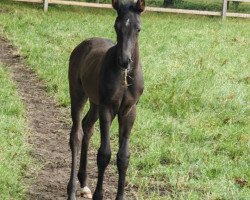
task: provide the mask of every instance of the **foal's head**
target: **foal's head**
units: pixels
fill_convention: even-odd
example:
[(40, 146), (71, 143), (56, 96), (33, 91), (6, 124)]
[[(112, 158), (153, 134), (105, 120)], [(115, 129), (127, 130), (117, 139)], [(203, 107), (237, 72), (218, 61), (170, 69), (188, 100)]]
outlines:
[(141, 29), (141, 26), (140, 13), (144, 10), (145, 6), (145, 0), (137, 0), (137, 2), (136, 3), (132, 1), (126, 0), (129, 2), (123, 3), (119, 2), (119, 0), (112, 0), (112, 5), (115, 10), (116, 10), (118, 15), (115, 22), (115, 27), (114, 25), (117, 35), (117, 49), (118, 47), (117, 56), (117, 65), (123, 69), (127, 69), (132, 61), (132, 55), (134, 48), (135, 50), (135, 45), (137, 41), (138, 35)]

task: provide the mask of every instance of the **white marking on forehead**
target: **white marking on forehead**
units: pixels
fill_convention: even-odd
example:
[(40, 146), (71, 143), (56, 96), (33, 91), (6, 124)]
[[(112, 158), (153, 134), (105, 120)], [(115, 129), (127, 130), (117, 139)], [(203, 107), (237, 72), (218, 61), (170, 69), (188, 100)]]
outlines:
[(130, 18), (129, 20), (128, 18), (125, 24), (127, 26), (128, 26), (130, 22)]

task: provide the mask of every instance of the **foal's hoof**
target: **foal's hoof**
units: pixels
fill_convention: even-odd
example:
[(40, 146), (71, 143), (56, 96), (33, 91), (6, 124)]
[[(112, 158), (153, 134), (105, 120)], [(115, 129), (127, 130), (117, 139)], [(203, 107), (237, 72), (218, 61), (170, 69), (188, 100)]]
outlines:
[(93, 196), (93, 200), (103, 200), (103, 194), (101, 193), (97, 193), (96, 190)]
[(85, 198), (92, 199), (92, 194), (90, 189), (86, 186), (83, 188), (81, 188), (81, 196)]
[(76, 200), (76, 199), (75, 195), (71, 195), (73, 196), (70, 196), (66, 199), (69, 200)]
[(125, 197), (123, 196), (117, 196), (115, 200), (125, 200)]

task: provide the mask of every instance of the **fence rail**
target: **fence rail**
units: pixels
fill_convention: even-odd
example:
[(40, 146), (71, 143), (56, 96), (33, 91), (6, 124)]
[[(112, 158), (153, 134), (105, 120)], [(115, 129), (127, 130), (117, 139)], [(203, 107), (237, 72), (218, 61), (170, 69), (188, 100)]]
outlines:
[[(250, 0), (223, 0), (223, 3), (222, 12), (216, 11), (206, 11), (196, 10), (178, 9), (168, 8), (150, 7), (146, 7), (145, 11), (160, 12), (170, 13), (189, 14), (197, 15), (218, 16), (222, 16), (223, 19), (226, 19), (227, 15), (229, 17), (233, 17), (250, 18), (250, 14), (242, 13), (235, 13), (227, 12), (227, 9), (229, 1), (245, 2), (250, 3)], [(48, 11), (49, 4), (57, 4), (66, 5), (79, 6), (86, 7), (105, 8), (109, 9), (113, 7), (109, 4), (92, 3), (62, 0), (15, 0), (13, 1), (21, 2), (42, 3), (44, 4), (44, 12)]]
[[(242, 15), (242, 13), (229, 13), (228, 14), (227, 9), (229, 5), (229, 3), (230, 1), (237, 2), (241, 2), (250, 3), (250, 0), (227, 0), (223, 0), (223, 6), (222, 15), (222, 19), (225, 20), (227, 16), (238, 17), (244, 17), (249, 18), (250, 16), (250, 14), (244, 14)], [(237, 14), (236, 16), (234, 15)], [(241, 14), (242, 16), (240, 16)]]

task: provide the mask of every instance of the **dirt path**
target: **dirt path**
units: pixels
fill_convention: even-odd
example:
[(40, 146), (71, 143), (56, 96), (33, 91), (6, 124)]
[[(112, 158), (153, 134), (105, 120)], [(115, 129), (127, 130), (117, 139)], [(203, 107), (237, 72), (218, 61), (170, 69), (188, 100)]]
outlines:
[[(19, 94), (26, 106), (28, 123), (30, 131), (29, 143), (33, 146), (31, 153), (34, 157), (42, 166), (41, 170), (40, 170), (31, 175), (36, 177), (34, 183), (30, 186), (28, 194), (29, 199), (35, 200), (36, 199), (47, 200), (66, 199), (66, 186), (69, 178), (70, 162), (70, 152), (68, 142), (69, 128), (71, 127), (65, 123), (69, 117), (63, 109), (57, 106), (53, 98), (46, 93), (46, 85), (39, 79), (37, 75), (24, 64), (23, 60), (19, 55), (17, 49), (11, 45), (9, 41), (0, 36), (0, 62), (9, 67), (12, 74), (12, 78), (16, 84)], [(117, 181), (116, 183), (117, 176), (116, 173), (109, 168), (104, 185), (106, 189), (105, 192), (105, 199), (115, 199)], [(91, 190), (94, 190), (97, 175), (96, 172), (95, 151), (90, 150), (89, 157), (90, 180), (89, 181)], [(135, 194), (130, 187), (127, 199), (137, 199)], [(78, 195), (78, 199), (83, 199)]]

